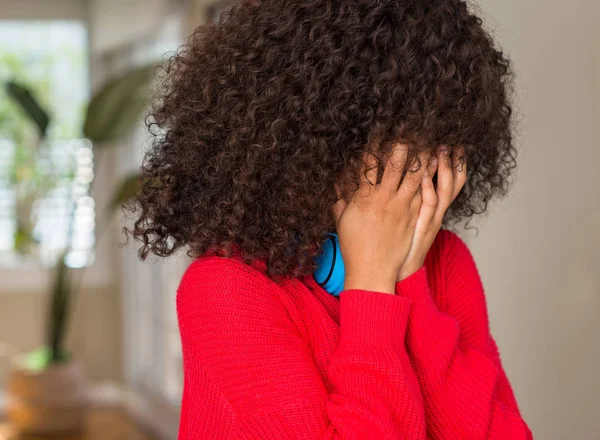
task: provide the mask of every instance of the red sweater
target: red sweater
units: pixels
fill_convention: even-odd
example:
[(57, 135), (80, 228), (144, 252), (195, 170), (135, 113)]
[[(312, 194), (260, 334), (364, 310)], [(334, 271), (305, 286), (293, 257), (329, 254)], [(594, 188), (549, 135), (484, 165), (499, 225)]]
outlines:
[(532, 435), (520, 413), (489, 328), (484, 292), (476, 266), (467, 247), (456, 234), (443, 230), (438, 235), (421, 269), (396, 285), (396, 295), (360, 290), (344, 290), (338, 299), (321, 289), (310, 276), (278, 285), (264, 275), (264, 265), (246, 266), (237, 258), (206, 257), (193, 262), (184, 275), (178, 293), (177, 305), (184, 360), (184, 384), (179, 440), (225, 439), (387, 439), (391, 440), (436, 439), (451, 440), (532, 439)]

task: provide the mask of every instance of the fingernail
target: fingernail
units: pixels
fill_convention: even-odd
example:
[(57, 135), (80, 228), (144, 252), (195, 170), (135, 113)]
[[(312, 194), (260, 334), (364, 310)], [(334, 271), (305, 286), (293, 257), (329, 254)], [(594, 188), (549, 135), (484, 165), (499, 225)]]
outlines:
[(432, 167), (437, 165), (437, 157), (432, 157), (429, 161), (429, 165)]

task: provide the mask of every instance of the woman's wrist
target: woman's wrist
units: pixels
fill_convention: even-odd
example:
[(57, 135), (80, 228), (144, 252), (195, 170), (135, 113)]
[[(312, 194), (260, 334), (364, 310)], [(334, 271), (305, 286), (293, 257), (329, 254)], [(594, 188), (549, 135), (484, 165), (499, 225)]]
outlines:
[(397, 272), (396, 282), (400, 282), (411, 276), (423, 267), (424, 263), (424, 261), (405, 267), (403, 267)]
[(392, 275), (379, 274), (375, 275), (361, 274), (346, 274), (344, 285), (344, 290), (362, 290), (378, 292), (390, 294), (395, 294), (396, 277)]

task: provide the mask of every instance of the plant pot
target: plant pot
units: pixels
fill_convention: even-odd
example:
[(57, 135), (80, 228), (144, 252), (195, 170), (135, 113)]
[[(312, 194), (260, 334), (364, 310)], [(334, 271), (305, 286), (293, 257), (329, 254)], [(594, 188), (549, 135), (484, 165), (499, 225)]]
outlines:
[(88, 389), (83, 371), (79, 363), (75, 361), (70, 361), (60, 364), (52, 365), (40, 371), (35, 371), (22, 367), (19, 363), (15, 363), (11, 372), (8, 387), (8, 417), (16, 430), (25, 434), (54, 434), (81, 430), (84, 424), (88, 406)]

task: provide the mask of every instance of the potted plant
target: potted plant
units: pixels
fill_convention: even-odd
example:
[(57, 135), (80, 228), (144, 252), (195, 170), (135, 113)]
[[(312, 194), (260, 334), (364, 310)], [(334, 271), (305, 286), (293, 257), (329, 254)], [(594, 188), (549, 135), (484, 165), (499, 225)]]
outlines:
[[(67, 258), (73, 244), (73, 227), (68, 227), (66, 245), (52, 268), (51, 283), (49, 287), (49, 300), (46, 317), (47, 321), (44, 347), (12, 360), (8, 388), (9, 397), (8, 410), (9, 418), (17, 430), (24, 433), (55, 433), (77, 430), (83, 426), (88, 405), (88, 389), (83, 369), (77, 359), (68, 352), (65, 346), (65, 335), (67, 331), (74, 292), (72, 279), (73, 269), (68, 267)], [(156, 64), (133, 69), (105, 83), (92, 98), (87, 107), (81, 134), (92, 142), (94, 150), (99, 152), (128, 133), (139, 120), (148, 103), (148, 91)], [(27, 157), (35, 162), (40, 145), (45, 142), (46, 130), (52, 119), (37, 101), (29, 89), (13, 81), (5, 85), (8, 96), (19, 105), (37, 129), (38, 136)], [(34, 245), (31, 235), (31, 204), (42, 195), (53, 183), (46, 181), (37, 185), (29, 185), (30, 181), (22, 181), (31, 188), (18, 207), (19, 226), (15, 239), (15, 249), (27, 250)], [(108, 209), (114, 209), (136, 193), (138, 185), (138, 176), (129, 176), (119, 186)], [(75, 208), (70, 211), (70, 224), (74, 222)], [(32, 178), (27, 172), (23, 179)]]

